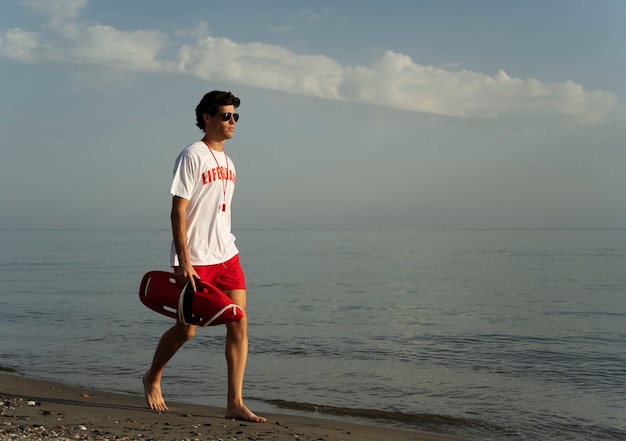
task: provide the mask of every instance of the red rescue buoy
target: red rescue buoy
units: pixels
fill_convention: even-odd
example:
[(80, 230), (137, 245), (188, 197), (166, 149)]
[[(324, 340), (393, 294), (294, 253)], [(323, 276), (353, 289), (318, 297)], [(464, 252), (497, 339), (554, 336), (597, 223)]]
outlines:
[(139, 295), (141, 302), (149, 308), (163, 315), (177, 319), (183, 323), (201, 326), (213, 326), (241, 320), (243, 316), (243, 309), (234, 303), (229, 297), (216, 287), (200, 280), (196, 279), (196, 291), (192, 290), (190, 282), (182, 288), (178, 283), (176, 274), (163, 271), (150, 271), (143, 276), (140, 286)]

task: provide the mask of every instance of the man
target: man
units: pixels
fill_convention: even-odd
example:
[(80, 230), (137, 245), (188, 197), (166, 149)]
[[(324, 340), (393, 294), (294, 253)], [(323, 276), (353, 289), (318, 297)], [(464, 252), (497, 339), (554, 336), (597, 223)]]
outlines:
[[(239, 116), (235, 111), (241, 100), (229, 92), (213, 91), (205, 95), (196, 108), (196, 124), (204, 133), (203, 139), (188, 146), (181, 152), (176, 160), (172, 185), (170, 191), (173, 197), (171, 219), (173, 236), (171, 256), (171, 262), (182, 284), (189, 282), (195, 287), (194, 276), (218, 287), (245, 311), (246, 303), (246, 290), (244, 274), (239, 263), (238, 251), (235, 245), (235, 238), (231, 232), (231, 211), (230, 207), (236, 179), (235, 165), (223, 149), (225, 141), (232, 138)], [(244, 375), (248, 352), (247, 317), (245, 313), (241, 321), (227, 324), (225, 351), (228, 369), (228, 400), (225, 418), (234, 419), (256, 422), (266, 422), (265, 418), (257, 416), (244, 405), (242, 393)], [(161, 392), (161, 379), (165, 366), (181, 346), (195, 335), (196, 326), (177, 321), (175, 325), (163, 334), (155, 352), (151, 367), (143, 377), (146, 402), (151, 409), (162, 411), (168, 410)]]

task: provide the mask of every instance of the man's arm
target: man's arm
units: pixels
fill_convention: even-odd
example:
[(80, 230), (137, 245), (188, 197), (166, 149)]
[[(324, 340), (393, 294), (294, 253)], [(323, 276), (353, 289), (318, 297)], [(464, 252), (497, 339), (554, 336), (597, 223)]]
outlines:
[(178, 258), (179, 264), (178, 271), (178, 275), (180, 282), (185, 283), (190, 280), (195, 291), (196, 287), (193, 278), (198, 276), (190, 261), (187, 240), (187, 234), (186, 211), (189, 201), (175, 195), (172, 202), (171, 217), (171, 221), (174, 245)]

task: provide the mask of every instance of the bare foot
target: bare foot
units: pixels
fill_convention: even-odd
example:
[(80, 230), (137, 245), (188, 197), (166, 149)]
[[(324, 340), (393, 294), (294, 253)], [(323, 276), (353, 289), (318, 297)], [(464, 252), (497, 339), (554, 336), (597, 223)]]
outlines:
[(231, 409), (227, 409), (225, 417), (226, 419), (230, 419), (243, 421), (263, 423), (267, 422), (266, 418), (258, 416), (251, 411), (244, 405), (241, 407)]
[(149, 381), (147, 378), (147, 372), (143, 377), (143, 381), (145, 397), (147, 405), (153, 410), (163, 411), (167, 411), (168, 409), (162, 396), (160, 382)]

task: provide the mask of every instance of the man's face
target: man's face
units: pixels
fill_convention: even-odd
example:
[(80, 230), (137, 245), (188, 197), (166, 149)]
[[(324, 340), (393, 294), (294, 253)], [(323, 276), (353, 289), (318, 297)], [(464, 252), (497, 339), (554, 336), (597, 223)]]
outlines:
[(221, 106), (219, 111), (213, 116), (204, 113), (205, 123), (205, 127), (206, 133), (210, 135), (214, 139), (225, 140), (233, 138), (236, 122), (235, 118), (239, 116), (235, 116), (235, 109), (233, 105), (229, 105), (225, 106)]

